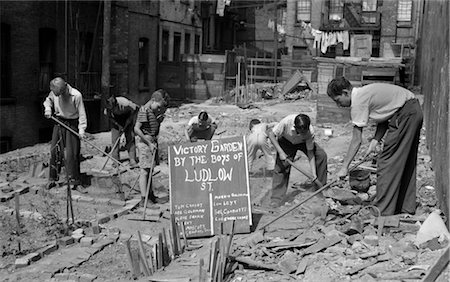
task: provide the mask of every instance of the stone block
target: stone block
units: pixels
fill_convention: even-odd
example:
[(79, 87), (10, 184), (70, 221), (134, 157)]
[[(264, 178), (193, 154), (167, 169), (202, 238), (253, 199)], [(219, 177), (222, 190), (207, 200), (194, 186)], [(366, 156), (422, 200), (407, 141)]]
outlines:
[(67, 236), (65, 237), (59, 238), (57, 241), (58, 245), (62, 247), (63, 247), (73, 244), (75, 242), (74, 238), (70, 237), (72, 236)]
[(27, 258), (30, 262), (34, 262), (40, 259), (41, 258), (41, 254), (39, 253), (30, 253), (28, 254), (22, 258)]
[(15, 267), (16, 269), (19, 268), (25, 267), (29, 265), (30, 264), (30, 260), (28, 258), (24, 257), (20, 258), (17, 258), (15, 262)]
[(108, 205), (109, 204), (111, 200), (106, 198), (98, 198), (100, 199), (95, 199), (95, 203), (104, 205)]
[(79, 228), (75, 230), (72, 232), (72, 235), (77, 234), (84, 234), (84, 229), (83, 228)]
[(84, 234), (74, 233), (76, 234), (72, 234), (71, 236), (74, 240), (75, 242), (79, 242), (84, 236)]
[(97, 277), (96, 275), (88, 274), (81, 274), (79, 277), (78, 281), (81, 282), (90, 282), (94, 281)]
[(363, 236), (360, 234), (356, 234), (349, 236), (347, 239), (348, 243), (352, 245), (354, 242), (363, 240)]
[(103, 224), (109, 222), (111, 220), (110, 215), (106, 214), (101, 214), (97, 216), (97, 220), (98, 224)]
[(72, 200), (78, 202), (76, 201), (80, 201), (78, 200), (83, 196), (77, 195), (72, 195)]
[(115, 212), (115, 215), (117, 215), (117, 217), (120, 217), (129, 213), (129, 209), (125, 208), (123, 208)]
[(41, 257), (45, 255), (47, 255), (57, 250), (58, 249), (58, 245), (54, 243), (50, 244), (48, 246), (44, 247), (37, 251), (41, 256)]
[(68, 273), (56, 273), (54, 276), (55, 281), (68, 281), (70, 274)]
[(95, 199), (91, 197), (82, 196), (81, 195), (78, 199), (79, 202), (92, 203), (96, 202), (95, 201)]
[(99, 222), (97, 221), (93, 221), (91, 222), (92, 228), (93, 235), (94, 234), (100, 234), (101, 232), (101, 227), (99, 226)]
[(95, 240), (91, 237), (84, 237), (80, 239), (81, 246), (84, 247), (88, 247), (92, 245), (94, 241)]
[(126, 202), (121, 200), (116, 199), (112, 199), (111, 201), (110, 199), (110, 204), (113, 205), (118, 206), (122, 206), (122, 207), (126, 205)]
[(379, 240), (378, 236), (374, 235), (366, 235), (363, 240), (366, 244), (368, 244), (372, 246), (378, 246)]

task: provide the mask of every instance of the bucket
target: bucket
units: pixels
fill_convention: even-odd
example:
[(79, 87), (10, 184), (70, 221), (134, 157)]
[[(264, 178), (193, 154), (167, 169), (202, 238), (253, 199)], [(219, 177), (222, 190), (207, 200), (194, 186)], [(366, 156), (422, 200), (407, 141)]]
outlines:
[(349, 181), (351, 189), (352, 189), (359, 192), (365, 193), (369, 190), (370, 184), (370, 171), (357, 169), (350, 172), (349, 177)]

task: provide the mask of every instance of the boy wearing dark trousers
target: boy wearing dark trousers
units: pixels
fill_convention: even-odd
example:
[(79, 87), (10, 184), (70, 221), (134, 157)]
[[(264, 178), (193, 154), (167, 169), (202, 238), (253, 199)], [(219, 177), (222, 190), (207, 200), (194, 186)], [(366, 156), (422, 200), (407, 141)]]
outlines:
[(80, 166), (80, 153), (81, 143), (80, 138), (84, 138), (87, 125), (87, 119), (84, 105), (82, 95), (78, 90), (72, 87), (61, 77), (56, 77), (50, 83), (50, 92), (44, 102), (44, 116), (50, 119), (53, 115), (80, 135), (77, 136), (58, 124), (54, 125), (51, 144), (49, 175), (49, 181), (47, 185), (47, 190), (56, 186), (56, 182), (58, 178), (56, 147), (59, 146), (64, 153), (65, 167), (69, 177), (69, 181), (73, 188), (85, 194), (85, 191), (81, 185)]
[(270, 207), (275, 208), (281, 206), (287, 191), (291, 167), (285, 160), (289, 158), (292, 162), (298, 150), (300, 150), (307, 155), (313, 177), (325, 185), (327, 181), (327, 156), (324, 150), (314, 142), (314, 129), (311, 124), (309, 116), (302, 114), (293, 114), (287, 116), (280, 121), (272, 130), (268, 130), (268, 136), (275, 147), (277, 151), (275, 166), (273, 174), (272, 193)]
[(129, 164), (131, 168), (137, 166), (136, 149), (134, 127), (138, 112), (139, 112), (139, 106), (126, 98), (119, 96), (120, 97), (111, 96), (107, 101), (105, 112), (106, 115), (113, 121), (111, 127), (112, 146), (117, 145), (113, 148), (112, 155), (116, 160), (120, 161), (119, 149), (120, 145), (116, 143), (117, 139), (121, 137), (122, 133), (125, 134), (126, 143), (126, 147), (129, 157)]
[(383, 216), (405, 213), (414, 214), (416, 209), (416, 172), (417, 154), (423, 120), (423, 114), (419, 103), (412, 92), (399, 86), (383, 83), (375, 83), (359, 87), (353, 87), (345, 77), (334, 78), (329, 84), (327, 91), (328, 96), (335, 101), (337, 105), (351, 108), (351, 119), (354, 126), (352, 139), (342, 167), (338, 174), (343, 179), (348, 173), (348, 168), (358, 151), (362, 142), (362, 130), (368, 125), (369, 119), (374, 120), (377, 124), (376, 132), (365, 154), (367, 156), (375, 151), (377, 145), (384, 136), (384, 143), (382, 152), (378, 155), (377, 168), (377, 191), (374, 203), (379, 209)]

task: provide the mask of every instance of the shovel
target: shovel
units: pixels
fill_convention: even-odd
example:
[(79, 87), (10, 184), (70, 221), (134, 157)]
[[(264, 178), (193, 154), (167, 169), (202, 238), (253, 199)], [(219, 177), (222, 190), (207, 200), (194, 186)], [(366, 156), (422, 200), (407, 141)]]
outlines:
[(131, 169), (128, 167), (124, 165), (109, 154), (107, 153), (91, 142), (83, 138), (76, 132), (73, 129), (69, 127), (53, 116), (51, 116), (51, 119), (58, 123), (58, 124), (62, 126), (73, 134), (79, 137), (80, 139), (96, 149), (104, 155), (105, 155), (113, 161), (120, 166), (122, 166), (129, 172), (131, 172)]
[(146, 188), (146, 193), (144, 205), (143, 215), (142, 219), (132, 218), (128, 219), (130, 220), (139, 221), (156, 221), (152, 219), (146, 219), (146, 214), (147, 204), (150, 192), (152, 180), (153, 173), (154, 163), (156, 152), (157, 151), (156, 148), (153, 150), (152, 157), (152, 164), (150, 168), (149, 177)]
[[(316, 179), (312, 181), (321, 188), (319, 189), (299, 203), (294, 206), (269, 222), (265, 224), (258, 229), (263, 230), (268, 226), (300, 206), (301, 205), (307, 201), (323, 191), (341, 180), (337, 179), (325, 185), (322, 185), (322, 183)], [(288, 163), (292, 166), (298, 170), (310, 179), (313, 177), (307, 172), (303, 170), (288, 159), (287, 158)], [(361, 164), (367, 161), (369, 159), (366, 157), (357, 163), (348, 170), (351, 171), (355, 169)]]

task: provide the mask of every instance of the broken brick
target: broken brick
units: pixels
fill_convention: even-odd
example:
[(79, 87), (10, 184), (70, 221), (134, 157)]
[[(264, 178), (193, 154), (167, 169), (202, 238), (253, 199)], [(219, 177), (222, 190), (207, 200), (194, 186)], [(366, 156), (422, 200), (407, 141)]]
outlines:
[(71, 236), (74, 240), (75, 242), (79, 242), (84, 236), (84, 234), (74, 233), (76, 234), (72, 234)]
[(28, 258), (24, 257), (20, 258), (17, 258), (15, 261), (15, 266), (16, 270), (17, 268), (21, 268), (29, 265), (30, 261)]
[(88, 274), (81, 274), (78, 279), (79, 282), (90, 282), (94, 281), (97, 277), (96, 275)]
[(41, 254), (39, 253), (31, 253), (27, 254), (27, 255), (22, 258), (24, 258), (28, 259), (30, 262), (34, 262), (40, 259), (41, 258)]
[(305, 249), (305, 254), (316, 253), (320, 251), (336, 244), (342, 241), (342, 239), (340, 236), (334, 235), (335, 236), (326, 237), (320, 240), (315, 244)]
[(51, 244), (37, 251), (41, 256), (41, 257), (45, 255), (47, 255), (57, 250), (58, 249), (58, 245), (53, 243), (54, 244)]
[(65, 237), (59, 238), (57, 242), (58, 242), (58, 245), (63, 247), (66, 246), (73, 244), (75, 242), (74, 238), (71, 237), (71, 236), (67, 236)]
[(101, 227), (99, 226), (99, 222), (97, 221), (92, 221), (91, 224), (92, 224), (92, 228), (93, 234), (97, 234), (101, 233)]
[(374, 235), (366, 235), (363, 240), (366, 243), (372, 246), (378, 246), (379, 240), (378, 236)]
[(86, 247), (91, 246), (93, 244), (93, 240), (94, 241), (92, 237), (83, 237), (82, 239), (81, 237), (80, 244), (81, 242), (81, 246)]

